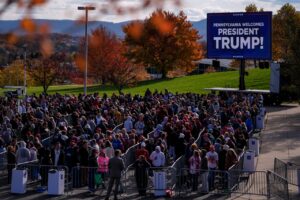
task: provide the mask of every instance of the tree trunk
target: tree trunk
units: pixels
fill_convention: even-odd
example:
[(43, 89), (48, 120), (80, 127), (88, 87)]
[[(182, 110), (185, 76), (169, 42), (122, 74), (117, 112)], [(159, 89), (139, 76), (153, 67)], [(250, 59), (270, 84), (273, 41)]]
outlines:
[(47, 94), (47, 91), (48, 89), (50, 87), (45, 84), (43, 84), (43, 90), (44, 94)]
[(107, 80), (105, 76), (101, 76), (102, 84), (102, 85), (106, 85)]
[(239, 86), (239, 90), (244, 90), (246, 89), (245, 84), (245, 59), (241, 59), (243, 60), (240, 60), (240, 73)]
[(168, 78), (167, 77), (167, 72), (164, 66), (161, 71), (162, 75), (162, 79)]
[(257, 60), (254, 60), (254, 67), (257, 68)]

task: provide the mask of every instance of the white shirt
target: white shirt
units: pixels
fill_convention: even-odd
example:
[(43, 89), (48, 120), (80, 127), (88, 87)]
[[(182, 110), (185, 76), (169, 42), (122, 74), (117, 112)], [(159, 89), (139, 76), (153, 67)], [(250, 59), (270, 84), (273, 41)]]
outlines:
[(124, 127), (128, 133), (129, 132), (132, 130), (133, 126), (132, 120), (131, 119), (127, 119), (124, 123)]
[(208, 168), (216, 168), (217, 166), (218, 158), (218, 154), (214, 151), (215, 152), (210, 151), (208, 153), (207, 151), (206, 157), (208, 161)]
[(161, 167), (165, 165), (165, 156), (163, 152), (158, 152), (158, 153), (155, 151), (153, 151), (150, 156), (150, 160), (152, 160), (152, 163), (154, 167)]
[(60, 150), (55, 150), (55, 160), (54, 165), (57, 166), (58, 164), (60, 154)]

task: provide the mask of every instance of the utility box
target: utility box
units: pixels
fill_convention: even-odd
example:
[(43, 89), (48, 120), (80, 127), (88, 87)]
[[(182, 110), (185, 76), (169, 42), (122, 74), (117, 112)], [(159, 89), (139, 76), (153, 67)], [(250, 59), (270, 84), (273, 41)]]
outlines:
[(249, 150), (253, 151), (254, 153), (255, 151), (255, 156), (258, 156), (259, 154), (260, 143), (258, 139), (256, 138), (249, 138), (248, 142)]
[(48, 194), (51, 195), (62, 195), (64, 194), (65, 182), (65, 171), (63, 170), (50, 170), (48, 174)]
[(27, 169), (17, 169), (15, 167), (12, 171), (12, 176), (11, 189), (11, 193), (20, 194), (25, 194), (27, 189), (26, 184), (27, 184), (28, 174)]
[(255, 153), (251, 151), (246, 151), (244, 155), (243, 170), (247, 172), (249, 172), (247, 171), (251, 172), (255, 171)]
[(164, 172), (154, 172), (154, 196), (158, 197), (159, 196), (166, 196), (166, 173)]

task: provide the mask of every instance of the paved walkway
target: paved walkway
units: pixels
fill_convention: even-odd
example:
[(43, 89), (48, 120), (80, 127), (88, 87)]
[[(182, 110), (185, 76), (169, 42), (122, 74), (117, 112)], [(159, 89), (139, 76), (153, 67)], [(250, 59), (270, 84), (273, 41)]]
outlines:
[[(273, 171), (274, 165), (274, 157), (284, 160), (286, 160), (297, 163), (300, 163), (300, 106), (294, 105), (288, 104), (290, 105), (284, 105), (280, 107), (271, 107), (267, 108), (266, 125), (260, 136), (260, 144), (261, 146), (260, 151), (260, 155), (256, 159), (256, 171), (264, 171), (269, 170)], [(247, 199), (251, 200), (262, 199), (268, 199), (264, 197), (252, 195), (235, 195), (228, 199)], [(289, 185), (290, 195), (290, 199), (300, 199), (300, 195), (297, 194), (297, 188), (293, 186)]]

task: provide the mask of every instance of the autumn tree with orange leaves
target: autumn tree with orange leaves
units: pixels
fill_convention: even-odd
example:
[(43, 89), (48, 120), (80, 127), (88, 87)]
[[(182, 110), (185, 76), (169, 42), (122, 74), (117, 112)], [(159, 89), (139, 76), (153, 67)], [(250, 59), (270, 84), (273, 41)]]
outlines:
[(127, 46), (128, 50), (126, 54), (127, 58), (131, 60), (135, 63), (141, 64), (146, 67), (154, 67), (162, 74), (162, 78), (166, 78), (169, 71), (179, 68), (184, 70), (187, 72), (191, 71), (194, 67), (193, 61), (197, 61), (203, 57), (202, 47), (199, 41), (201, 37), (198, 32), (187, 19), (187, 16), (181, 11), (177, 16), (173, 13), (161, 10), (154, 11), (151, 16), (143, 21), (135, 21), (130, 23), (123, 28), (125, 34), (124, 44)]
[(63, 53), (55, 53), (49, 56), (44, 56), (37, 58), (28, 60), (28, 70), (30, 75), (35, 81), (38, 85), (42, 85), (44, 94), (45, 92), (46, 94), (49, 87), (49, 86), (53, 84), (53, 83), (61, 78), (64, 79), (64, 77), (68, 72), (68, 68), (70, 64), (66, 59), (66, 55)]
[[(102, 84), (106, 84), (108, 80), (107, 80), (110, 69), (115, 58), (119, 53), (116, 49), (120, 46), (120, 42), (116, 35), (112, 33), (103, 27), (99, 27), (91, 32), (89, 39), (88, 53), (89, 67), (89, 73), (94, 79), (98, 83), (102, 82)], [(82, 39), (82, 43), (81, 47), (84, 47), (84, 42)], [(83, 54), (84, 49), (80, 50)]]
[[(132, 85), (136, 83), (139, 71), (139, 67), (131, 62), (124, 56), (126, 49), (122, 42), (115, 34), (110, 32), (104, 27), (100, 27), (92, 31), (92, 32), (89, 36), (89, 49), (88, 53), (89, 67), (89, 76), (93, 78), (96, 82), (104, 84), (109, 83), (113, 84), (117, 88), (119, 92), (126, 86)], [(77, 64), (80, 68), (84, 69), (84, 49), (82, 48), (81, 52), (78, 56), (77, 60)], [(82, 47), (83, 47), (84, 42), (82, 39)]]

